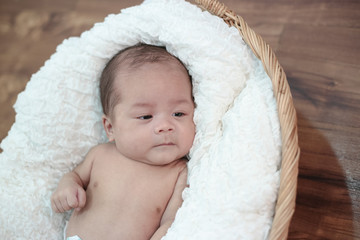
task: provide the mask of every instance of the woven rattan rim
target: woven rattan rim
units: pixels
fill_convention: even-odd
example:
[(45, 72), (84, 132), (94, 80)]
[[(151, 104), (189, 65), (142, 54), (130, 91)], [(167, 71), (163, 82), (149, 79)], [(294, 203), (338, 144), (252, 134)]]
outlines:
[(292, 97), (285, 73), (283, 69), (280, 65), (273, 51), (267, 43), (257, 34), (250, 28), (243, 18), (237, 15), (223, 4), (215, 0), (194, 0), (198, 5), (209, 12), (222, 18), (230, 26), (236, 27), (243, 39), (261, 61), (265, 70), (272, 81), (274, 94), (276, 98), (278, 107), (278, 111), (281, 129), (282, 145), (282, 158), (280, 182), (280, 186), (276, 205), (274, 218), (268, 239), (274, 240), (283, 239), (287, 239), (290, 222), (295, 209), (295, 204), (297, 184), (298, 166), (300, 151), (298, 144), (297, 123), (296, 112), (293, 103)]

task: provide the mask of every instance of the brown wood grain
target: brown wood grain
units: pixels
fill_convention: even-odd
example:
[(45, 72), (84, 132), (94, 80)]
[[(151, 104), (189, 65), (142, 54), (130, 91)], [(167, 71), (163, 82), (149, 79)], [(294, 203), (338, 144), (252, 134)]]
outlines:
[[(266, 0), (223, 0), (225, 4), (244, 18), (250, 26), (266, 40), (274, 50), (287, 75), (298, 116), (299, 143), (301, 148), (296, 208), (289, 230), (289, 239), (360, 239), (360, 55), (360, 1), (354, 0), (305, 0), (299, 1), (277, 0), (270, 1)], [(23, 90), (31, 75), (37, 71), (55, 50), (56, 46), (66, 38), (78, 35), (96, 22), (102, 21), (109, 13), (118, 13), (120, 9), (140, 3), (142, 1), (94, 0), (64, 0), (60, 1), (42, 0), (22, 1), (0, 0), (0, 139), (4, 139), (14, 120), (15, 116), (12, 107), (19, 92)]]

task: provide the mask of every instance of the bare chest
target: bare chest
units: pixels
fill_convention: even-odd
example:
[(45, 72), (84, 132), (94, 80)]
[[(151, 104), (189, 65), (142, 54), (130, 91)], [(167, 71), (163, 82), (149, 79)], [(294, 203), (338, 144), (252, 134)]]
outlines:
[(87, 189), (88, 201), (103, 207), (108, 206), (113, 212), (133, 214), (137, 212), (141, 212), (143, 218), (161, 217), (172, 194), (178, 175), (176, 168), (170, 167), (162, 167), (150, 166), (135, 162), (112, 161), (96, 163), (91, 174), (91, 179)]
[(106, 158), (99, 161), (94, 161), (91, 173), (90, 181), (86, 190), (86, 206), (79, 212), (74, 212), (69, 222), (67, 232), (68, 236), (77, 234), (85, 239), (149, 239), (159, 226), (163, 214), (172, 195), (178, 177), (179, 171), (176, 166), (162, 167), (154, 167), (135, 162)]

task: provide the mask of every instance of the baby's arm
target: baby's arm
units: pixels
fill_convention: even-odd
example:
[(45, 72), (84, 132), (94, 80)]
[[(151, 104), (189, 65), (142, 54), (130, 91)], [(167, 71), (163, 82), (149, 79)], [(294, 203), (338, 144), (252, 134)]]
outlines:
[(163, 215), (160, 223), (160, 227), (158, 229), (154, 234), (150, 240), (157, 240), (162, 238), (170, 227), (174, 221), (177, 210), (181, 207), (183, 201), (182, 198), (182, 194), (183, 190), (187, 187), (187, 167), (185, 167), (179, 174), (179, 176), (176, 184), (174, 190), (173, 194), (167, 206)]
[(51, 204), (54, 211), (59, 213), (67, 211), (73, 209), (73, 208), (80, 209), (85, 206), (86, 199), (86, 195), (85, 190), (90, 180), (90, 174), (96, 149), (96, 147), (89, 151), (84, 161), (77, 166), (74, 170), (64, 175), (60, 181), (57, 188), (51, 197)]

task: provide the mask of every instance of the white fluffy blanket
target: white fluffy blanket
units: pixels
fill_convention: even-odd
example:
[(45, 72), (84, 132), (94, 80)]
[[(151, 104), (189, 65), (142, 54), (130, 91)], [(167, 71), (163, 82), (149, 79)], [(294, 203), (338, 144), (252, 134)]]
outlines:
[(0, 156), (0, 239), (62, 239), (66, 215), (52, 213), (50, 203), (50, 196), (62, 175), (77, 165), (92, 146), (106, 140), (101, 123), (101, 109), (98, 90), (99, 75), (108, 60), (121, 49), (142, 42), (159, 45), (165, 45), (168, 50), (183, 61), (193, 78), (194, 95), (197, 106), (194, 119), (197, 129), (194, 145), (190, 152), (189, 173), (188, 179), (190, 187), (183, 192), (184, 203), (164, 239), (265, 239), (271, 226), (279, 180), (279, 168), (281, 148), (280, 130), (276, 105), (270, 80), (259, 62), (242, 40), (236, 29), (230, 28), (220, 19), (182, 0), (149, 0), (138, 6), (123, 10), (120, 14), (111, 15), (80, 36), (65, 40), (40, 70), (34, 74), (15, 104), (16, 120), (8, 134), (1, 144), (3, 151)]

